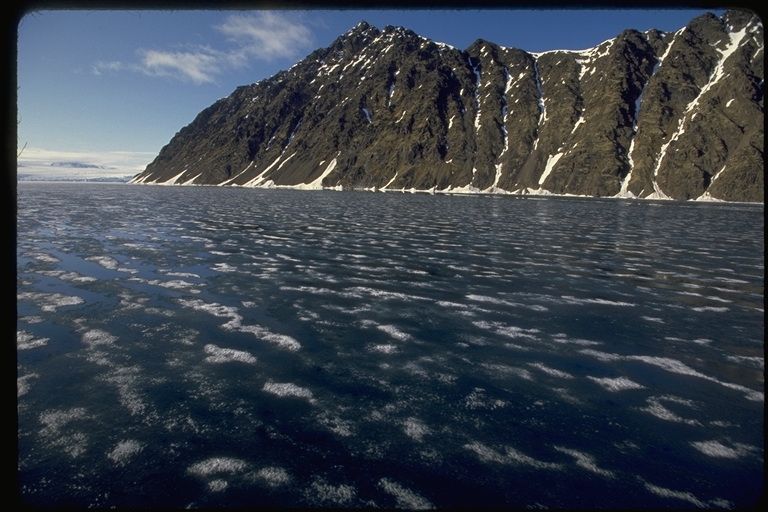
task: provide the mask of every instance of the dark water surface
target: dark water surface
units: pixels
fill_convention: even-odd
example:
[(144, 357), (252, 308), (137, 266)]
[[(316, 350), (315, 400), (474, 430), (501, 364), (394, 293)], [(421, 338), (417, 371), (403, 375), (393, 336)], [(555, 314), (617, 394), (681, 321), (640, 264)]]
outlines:
[(520, 198), (212, 188), (20, 183), (18, 189), (18, 425), (20, 494), (32, 505), (196, 507), (232, 506), (589, 508), (593, 507), (732, 508), (752, 505), (764, 489), (764, 206), (758, 205), (642, 202), (572, 198)]

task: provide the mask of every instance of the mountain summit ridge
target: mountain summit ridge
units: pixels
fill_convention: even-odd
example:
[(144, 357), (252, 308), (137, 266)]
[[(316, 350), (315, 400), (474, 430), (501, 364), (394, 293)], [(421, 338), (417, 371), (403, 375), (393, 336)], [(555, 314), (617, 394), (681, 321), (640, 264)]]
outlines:
[(707, 13), (675, 32), (629, 30), (590, 49), (532, 53), (479, 39), (463, 50), (424, 38), (405, 28), (388, 26), (382, 30), (362, 21), (327, 47), (316, 50), (287, 70), (241, 88), (202, 111), (191, 124), (181, 129), (132, 183), (427, 191), (451, 193), (545, 194), (764, 202), (763, 29), (760, 19), (748, 12), (731, 10), (720, 17)]

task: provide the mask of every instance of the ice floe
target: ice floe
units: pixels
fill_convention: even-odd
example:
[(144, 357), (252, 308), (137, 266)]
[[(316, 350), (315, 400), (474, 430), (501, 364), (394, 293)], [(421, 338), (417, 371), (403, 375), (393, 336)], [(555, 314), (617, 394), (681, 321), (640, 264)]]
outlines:
[(430, 429), (419, 420), (415, 418), (408, 418), (404, 421), (403, 428), (405, 432), (408, 436), (416, 441), (421, 442), (424, 436), (430, 433)]
[(535, 362), (531, 362), (533, 363), (528, 363), (528, 365), (536, 368), (547, 374), (560, 378), (573, 379), (574, 377), (573, 375), (566, 372), (549, 367), (541, 363)]
[(118, 261), (111, 257), (105, 256), (94, 256), (90, 257), (83, 258), (87, 261), (92, 261), (97, 263), (103, 267), (107, 269), (113, 270), (117, 270), (118, 266)]
[(285, 469), (278, 467), (266, 467), (261, 469), (256, 473), (256, 477), (271, 487), (278, 487), (287, 484), (291, 481), (291, 477)]
[(474, 442), (463, 445), (463, 448), (467, 449), (473, 452), (484, 462), (495, 462), (501, 464), (520, 464), (530, 466), (539, 469), (562, 469), (563, 465), (558, 463), (543, 462), (526, 455), (511, 447), (506, 446), (503, 453), (493, 449), (479, 442)]
[(293, 338), (287, 335), (273, 333), (269, 329), (256, 325), (242, 325), (242, 315), (237, 313), (237, 308), (228, 306), (221, 305), (217, 303), (205, 303), (204, 301), (196, 299), (177, 299), (181, 305), (198, 310), (207, 312), (217, 317), (223, 317), (231, 319), (220, 327), (228, 331), (236, 331), (250, 333), (254, 335), (258, 338), (275, 344), (284, 349), (291, 351), (296, 351), (300, 349), (301, 345)]
[(356, 495), (356, 491), (354, 487), (342, 484), (337, 486), (331, 485), (320, 479), (313, 482), (310, 487), (311, 491), (307, 492), (325, 506), (340, 506), (349, 505), (354, 499)]
[(248, 352), (227, 348), (222, 348), (212, 344), (207, 344), (204, 348), (205, 353), (210, 355), (204, 360), (211, 363), (242, 362), (252, 364), (256, 363), (257, 359)]
[(716, 440), (709, 441), (692, 442), (691, 445), (704, 454), (711, 457), (722, 458), (737, 459), (755, 452), (761, 451), (757, 447), (739, 443), (732, 443), (734, 448), (729, 447)]
[(28, 374), (17, 378), (17, 397), (20, 397), (28, 393), (30, 389), (30, 385), (29, 380), (36, 378), (39, 378), (39, 374)]
[(143, 450), (143, 445), (139, 442), (135, 440), (126, 440), (118, 443), (112, 451), (107, 454), (108, 458), (118, 464), (125, 464), (128, 459), (139, 453)]
[(396, 501), (396, 507), (414, 510), (421, 510), (435, 508), (429, 500), (391, 480), (387, 478), (381, 478), (377, 485), (385, 491), (395, 497)]
[(27, 332), (22, 330), (23, 331), (17, 331), (16, 344), (17, 350), (27, 350), (47, 345), (49, 338), (35, 338), (33, 334)]
[(23, 292), (16, 295), (18, 300), (29, 300), (37, 303), (42, 311), (47, 312), (56, 312), (61, 307), (83, 304), (85, 301), (80, 297), (67, 295), (60, 293), (24, 292)]
[(508, 405), (506, 401), (499, 399), (491, 399), (485, 396), (485, 390), (482, 388), (476, 388), (465, 398), (464, 403), (465, 407), (469, 409), (476, 409), (481, 408), (494, 410), (492, 409), (502, 408)]
[(315, 402), (311, 390), (296, 385), (291, 383), (280, 383), (268, 382), (264, 384), (262, 390), (274, 394), (281, 397), (292, 397), (307, 398), (311, 404)]
[(577, 465), (587, 470), (605, 477), (611, 478), (615, 478), (614, 472), (607, 470), (598, 467), (593, 456), (576, 450), (554, 445), (554, 449), (567, 454), (575, 458)]
[(645, 386), (637, 383), (625, 377), (609, 378), (600, 378), (591, 376), (587, 376), (587, 378), (597, 383), (609, 391), (614, 392), (631, 389), (645, 389)]
[(187, 472), (199, 477), (207, 477), (216, 474), (233, 474), (238, 473), (246, 469), (247, 465), (243, 460), (231, 457), (213, 457), (194, 464), (188, 467)]

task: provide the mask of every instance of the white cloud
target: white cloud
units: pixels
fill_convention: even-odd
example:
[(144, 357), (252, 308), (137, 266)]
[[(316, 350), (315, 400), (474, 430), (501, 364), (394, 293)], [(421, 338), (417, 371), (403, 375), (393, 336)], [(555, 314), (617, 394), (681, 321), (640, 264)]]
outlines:
[(170, 52), (144, 49), (141, 70), (149, 75), (170, 76), (179, 78), (184, 80), (189, 79), (198, 84), (206, 82), (214, 82), (214, 76), (222, 71), (219, 63), (222, 59), (220, 53), (202, 47), (199, 51), (191, 52)]
[(222, 50), (200, 45), (187, 45), (188, 50), (182, 51), (151, 50), (143, 49), (137, 50), (141, 58), (140, 63), (128, 64), (119, 61), (97, 62), (93, 67), (93, 74), (100, 75), (105, 71), (116, 72), (127, 70), (141, 72), (151, 76), (166, 76), (185, 81), (190, 80), (197, 84), (215, 82), (215, 77), (230, 68), (240, 68), (248, 65), (250, 59), (265, 60), (295, 57), (299, 51), (312, 45), (312, 31), (297, 19), (292, 19), (285, 15), (274, 11), (261, 11), (256, 13), (229, 15), (223, 23), (212, 27), (224, 34), (234, 47)]
[(311, 31), (305, 26), (292, 20), (281, 14), (270, 11), (263, 11), (258, 13), (243, 15), (232, 15), (227, 18), (224, 23), (215, 27), (231, 40), (239, 45), (239, 49), (230, 53), (230, 57), (237, 59), (249, 55), (259, 59), (286, 58), (295, 56), (298, 51), (309, 46), (312, 42)]
[(101, 75), (101, 70), (112, 71), (118, 71), (125, 68), (124, 64), (118, 61), (109, 61), (111, 62), (98, 61), (93, 67), (93, 73), (97, 75)]

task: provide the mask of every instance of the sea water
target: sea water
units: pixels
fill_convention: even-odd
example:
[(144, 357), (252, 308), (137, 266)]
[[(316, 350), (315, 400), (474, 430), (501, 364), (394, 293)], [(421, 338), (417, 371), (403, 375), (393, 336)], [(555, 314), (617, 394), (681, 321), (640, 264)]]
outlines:
[(20, 183), (18, 187), (17, 307), (18, 482), (21, 498), (35, 506), (144, 507), (465, 507), (554, 508), (577, 507), (730, 508), (750, 506), (762, 495), (764, 454), (764, 207), (760, 205), (320, 191), (258, 190), (230, 188)]

